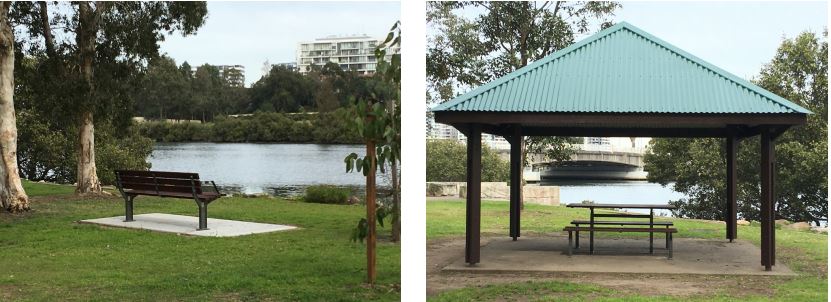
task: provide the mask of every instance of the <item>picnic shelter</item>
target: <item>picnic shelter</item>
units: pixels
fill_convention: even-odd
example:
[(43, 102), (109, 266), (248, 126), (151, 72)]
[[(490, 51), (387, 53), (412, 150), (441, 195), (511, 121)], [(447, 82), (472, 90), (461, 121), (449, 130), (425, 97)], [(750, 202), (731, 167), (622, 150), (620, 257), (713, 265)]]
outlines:
[(621, 22), (589, 37), (433, 108), (436, 122), (452, 125), (467, 137), (467, 173), (465, 262), (472, 265), (480, 262), (481, 152), (481, 134), (486, 133), (502, 136), (510, 143), (510, 203), (509, 236), (516, 240), (520, 235), (520, 190), (522, 163), (522, 139), (526, 136), (719, 138), (725, 142), (727, 190), (723, 205), (727, 239), (732, 242), (737, 237), (736, 164), (737, 147), (741, 140), (758, 135), (761, 139), (760, 178), (761, 197), (758, 204), (761, 212), (761, 265), (768, 271), (775, 265), (775, 212), (774, 171), (776, 138), (792, 127), (805, 124), (810, 111), (701, 59), (625, 22)]

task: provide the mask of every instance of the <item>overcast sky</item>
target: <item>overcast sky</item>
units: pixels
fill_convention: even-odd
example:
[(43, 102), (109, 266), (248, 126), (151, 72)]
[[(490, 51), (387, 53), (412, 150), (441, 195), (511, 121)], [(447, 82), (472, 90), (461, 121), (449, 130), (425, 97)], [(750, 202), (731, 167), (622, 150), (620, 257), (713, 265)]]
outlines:
[(792, 38), (807, 29), (821, 34), (827, 25), (827, 2), (821, 2), (624, 2), (623, 8), (617, 12), (615, 20), (627, 22), (736, 75), (749, 80), (758, 74), (763, 65), (772, 59), (783, 37)]
[(208, 2), (208, 17), (204, 26), (200, 28), (195, 36), (183, 37), (179, 35), (168, 36), (166, 41), (162, 42), (160, 51), (174, 58), (179, 65), (185, 60), (192, 66), (205, 64), (220, 65), (245, 65), (246, 87), (257, 80), (262, 76), (261, 67), (266, 60), (272, 63), (294, 62), (297, 43), (331, 35), (346, 35), (365, 34), (375, 37), (385, 37), (389, 29), (400, 17), (400, 6), (398, 2)]
[[(804, 31), (809, 30), (821, 34), (827, 25), (827, 3), (818, 1), (812, 2), (672, 2), (655, 1), (651, 2), (622, 2), (622, 8), (617, 10), (613, 19), (616, 22), (625, 21), (696, 56), (736, 75), (749, 80), (758, 74), (763, 65), (771, 60), (782, 41), (783, 37), (792, 38)], [(466, 9), (462, 14), (471, 19), (484, 12), (484, 9)], [(578, 41), (596, 32), (599, 29), (595, 26), (590, 34), (575, 39)], [(428, 34), (432, 32), (428, 27)]]
[[(171, 36), (161, 43), (161, 49), (180, 63), (186, 60), (192, 65), (211, 64), (240, 64), (246, 66), (246, 84), (250, 85), (261, 77), (262, 62), (278, 63), (295, 61), (295, 50), (298, 42), (331, 35), (365, 34), (380, 37), (385, 35), (392, 23), (400, 18), (399, 2), (208, 2), (209, 15), (206, 23), (195, 36), (182, 37), (178, 35)], [(827, 24), (827, 2), (813, 2), (623, 2), (623, 8), (617, 11), (615, 20), (628, 22), (701, 58), (741, 77), (748, 79), (756, 75), (766, 61), (770, 60), (784, 37), (793, 37), (806, 29), (821, 33)]]

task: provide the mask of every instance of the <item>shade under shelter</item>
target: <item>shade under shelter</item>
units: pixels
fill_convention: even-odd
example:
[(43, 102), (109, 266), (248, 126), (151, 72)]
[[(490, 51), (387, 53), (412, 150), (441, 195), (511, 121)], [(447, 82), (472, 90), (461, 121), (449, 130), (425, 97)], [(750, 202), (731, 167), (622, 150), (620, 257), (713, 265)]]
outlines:
[(521, 143), (524, 136), (672, 137), (680, 138), (701, 137), (723, 138), (726, 146), (727, 193), (724, 204), (727, 240), (736, 239), (736, 151), (741, 139), (759, 135), (761, 139), (761, 201), (761, 264), (768, 271), (775, 263), (775, 200), (774, 183), (775, 140), (790, 127), (806, 123), (808, 110), (694, 56), (625, 22), (621, 22), (570, 46), (438, 106), (433, 109), (437, 122), (451, 125), (467, 136), (466, 263), (480, 263), (481, 149), (481, 133), (488, 133), (505, 137), (510, 144), (510, 235), (515, 241), (520, 235), (520, 221)]

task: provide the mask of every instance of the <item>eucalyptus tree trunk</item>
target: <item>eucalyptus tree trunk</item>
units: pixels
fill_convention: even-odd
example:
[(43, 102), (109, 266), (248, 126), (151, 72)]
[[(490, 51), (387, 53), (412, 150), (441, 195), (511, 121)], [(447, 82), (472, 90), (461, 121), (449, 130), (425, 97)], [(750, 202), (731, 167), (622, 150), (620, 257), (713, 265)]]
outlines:
[(29, 209), (29, 200), (23, 188), (18, 170), (17, 157), (17, 136), (16, 121), (13, 98), (14, 92), (14, 34), (8, 19), (8, 13), (11, 3), (3, 1), (0, 5), (0, 159), (1, 163), (0, 168), (0, 205), (9, 212), (21, 212)]
[[(89, 193), (101, 193), (102, 189), (97, 175), (95, 159), (94, 130), (92, 102), (86, 102), (90, 105), (85, 106), (79, 117), (78, 152), (77, 161), (77, 180), (76, 193), (82, 194)], [(93, 63), (95, 56), (95, 45), (98, 27), (99, 14), (103, 4), (98, 4), (94, 10), (88, 2), (78, 2), (79, 9), (78, 11), (79, 23), (76, 35), (76, 41), (78, 48), (80, 64), (80, 70), (88, 90), (87, 97), (94, 98)]]
[(41, 20), (41, 29), (42, 29), (45, 42), (45, 46), (47, 54), (50, 58), (54, 58), (56, 54), (52, 32), (51, 27), (49, 22), (49, 18), (47, 6), (47, 1), (38, 1), (39, 9)]
[[(520, 154), (521, 162), (519, 172), (518, 170), (520, 183), (519, 186), (519, 198), (518, 198), (520, 205), (520, 210), (524, 210), (524, 184), (525, 186), (524, 172), (526, 161), (527, 156), (526, 151), (526, 140), (527, 139), (523, 138), (519, 140), (520, 142)], [(530, 159), (527, 160), (530, 166)]]
[(392, 189), (393, 208), (392, 227), (391, 240), (394, 242), (399, 242), (401, 238), (401, 224), (400, 220), (401, 215), (400, 192), (400, 179), (398, 173), (398, 168), (397, 161), (393, 160), (391, 163), (390, 173), (391, 171)]

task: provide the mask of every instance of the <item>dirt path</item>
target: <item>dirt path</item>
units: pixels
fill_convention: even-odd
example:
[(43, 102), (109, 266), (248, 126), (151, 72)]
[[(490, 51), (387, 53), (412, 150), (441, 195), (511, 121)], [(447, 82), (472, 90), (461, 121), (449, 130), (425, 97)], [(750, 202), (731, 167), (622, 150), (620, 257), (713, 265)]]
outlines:
[[(464, 255), (464, 237), (429, 240), (427, 246), (427, 296), (433, 296), (445, 291), (467, 287), (479, 287), (491, 284), (501, 284), (534, 281), (560, 281), (598, 285), (628, 294), (637, 294), (641, 296), (705, 296), (727, 292), (734, 297), (749, 295), (765, 295), (770, 296), (774, 293), (771, 285), (783, 277), (761, 276), (675, 275), (662, 274), (570, 273), (566, 272), (550, 273), (482, 273), (445, 272), (441, 269)], [(487, 244), (493, 237), (482, 236), (482, 245)]]

